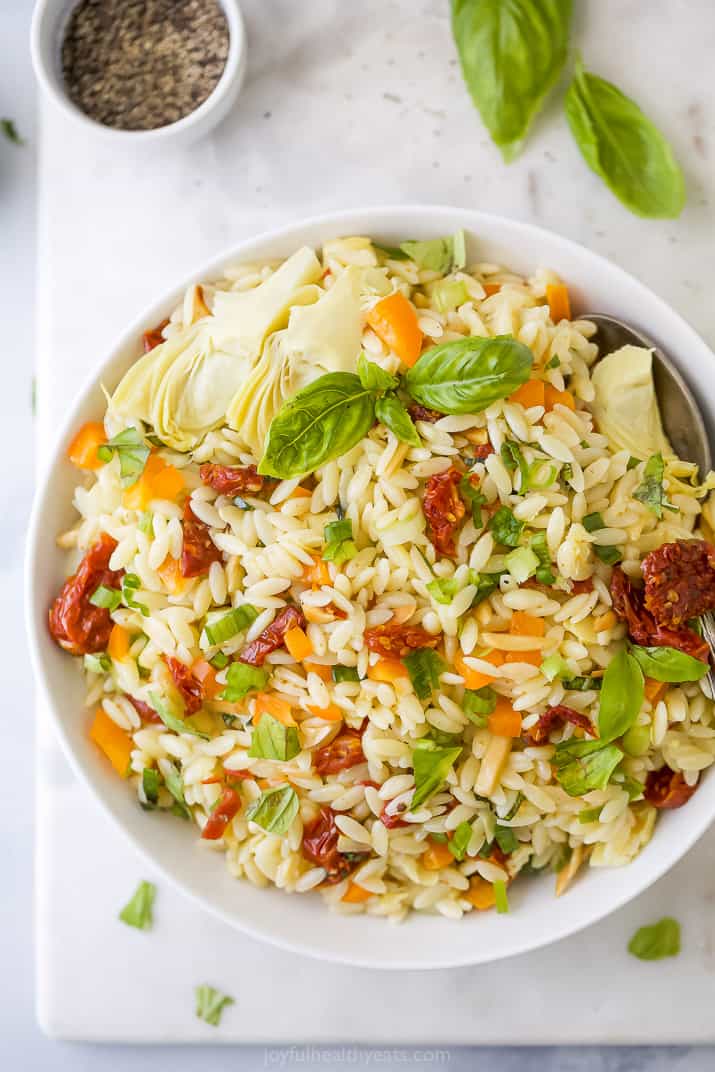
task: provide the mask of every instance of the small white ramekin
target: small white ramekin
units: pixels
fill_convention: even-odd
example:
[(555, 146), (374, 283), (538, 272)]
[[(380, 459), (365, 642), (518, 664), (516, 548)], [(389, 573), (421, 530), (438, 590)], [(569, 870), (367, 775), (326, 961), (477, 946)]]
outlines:
[(225, 14), (229, 32), (229, 51), (224, 70), (218, 83), (207, 99), (196, 109), (176, 122), (151, 130), (144, 131), (122, 130), (107, 126), (89, 117), (70, 98), (65, 87), (61, 69), (60, 54), (62, 40), (69, 17), (78, 0), (38, 0), (33, 15), (31, 30), (31, 56), (36, 77), (44, 93), (66, 114), (88, 131), (119, 143), (132, 144), (166, 142), (190, 142), (205, 134), (226, 116), (238, 96), (246, 70), (246, 38), (243, 20), (237, 0), (218, 0)]

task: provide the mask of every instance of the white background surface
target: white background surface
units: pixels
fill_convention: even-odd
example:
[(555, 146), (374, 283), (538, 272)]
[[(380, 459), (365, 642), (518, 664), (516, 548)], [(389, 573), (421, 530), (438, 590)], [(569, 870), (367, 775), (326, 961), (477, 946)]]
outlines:
[[(555, 109), (541, 122), (522, 160), (505, 170), (473, 115), (454, 68), (443, 3), (344, 3), (311, 0), (299, 6), (286, 0), (245, 1), (250, 43), (248, 82), (235, 112), (207, 143), (154, 160), (129, 161), (68, 135), (44, 161), (43, 186), (56, 194), (53, 218), (42, 223), (65, 243), (42, 248), (43, 309), (50, 308), (53, 275), (76, 300), (74, 325), (86, 354), (90, 350), (81, 334), (83, 302), (104, 301), (109, 336), (152, 295), (203, 257), (243, 235), (308, 212), (351, 204), (422, 199), (474, 205), (542, 223), (606, 253), (644, 279), (694, 322), (712, 345), (715, 340), (715, 304), (707, 297), (713, 264), (713, 156), (715, 141), (711, 66), (715, 36), (715, 13), (707, 0), (688, 3), (584, 1), (576, 35), (589, 63), (639, 97), (670, 134), (689, 177), (690, 205), (679, 222), (643, 222), (627, 215), (586, 171), (569, 141)], [(0, 113), (13, 115), (31, 143), (22, 150), (0, 143), (1, 280), (5, 351), (2, 402), (5, 447), (1, 458), (5, 503), (0, 579), (3, 602), (4, 714), (13, 746), (6, 757), (8, 801), (0, 813), (5, 880), (0, 897), (4, 937), (0, 973), (0, 1066), (31, 1068), (161, 1067), (225, 1067), (226, 1052), (113, 1050), (45, 1042), (33, 1023), (30, 922), (31, 724), (30, 682), (19, 629), (21, 601), (19, 570), (31, 478), (29, 396), (32, 332), (34, 163), (37, 142), (25, 38), (30, 4), (24, 0), (6, 0), (0, 12)], [(708, 884), (691, 857), (642, 910), (649, 914), (660, 904), (686, 919), (690, 973), (670, 964), (657, 966), (660, 989), (666, 972), (672, 987), (666, 1009), (676, 1022), (689, 1011), (688, 977), (697, 973), (699, 993), (712, 993)], [(679, 1063), (689, 1068), (710, 1067), (713, 1052), (514, 1053), (489, 1051), (475, 1057), (454, 1053), (450, 1068), (535, 1066), (608, 1068)], [(597, 995), (590, 1012), (598, 1020), (617, 993), (621, 951), (614, 946), (613, 974), (592, 975), (598, 932), (570, 942), (571, 989)], [(92, 905), (91, 874), (66, 876), (76, 887), (78, 949), (86, 945), (101, 957), (101, 935), (82, 928), (82, 904)], [(552, 1038), (567, 1038), (571, 1006), (544, 1008)], [(107, 233), (106, 256), (88, 269), (80, 251), (102, 227)], [(434, 999), (451, 1009), (466, 981), (461, 972)], [(264, 1051), (231, 1052), (231, 1064), (241, 1069), (263, 1065)], [(475, 1005), (489, 998), (490, 976), (468, 981)], [(409, 992), (395, 977), (385, 991), (387, 1004), (403, 1002)], [(649, 1008), (649, 975), (632, 982), (641, 1010)], [(131, 213), (111, 196), (128, 187), (134, 192)], [(552, 972), (563, 975), (566, 967), (556, 947), (548, 954)], [(66, 986), (70, 992), (84, 961), (68, 962)], [(514, 1020), (539, 995), (527, 994), (515, 999)], [(350, 1010), (335, 1008), (344, 1033)]]

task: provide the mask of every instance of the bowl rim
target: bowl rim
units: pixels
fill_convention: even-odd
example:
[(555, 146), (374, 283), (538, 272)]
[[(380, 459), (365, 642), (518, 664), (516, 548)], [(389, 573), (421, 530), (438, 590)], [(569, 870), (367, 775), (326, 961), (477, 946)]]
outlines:
[[(379, 960), (352, 947), (347, 951), (317, 947), (308, 940), (276, 935), (270, 928), (239, 917), (213, 901), (155, 858), (141, 838), (133, 833), (105, 796), (98, 791), (64, 727), (49, 682), (49, 674), (41, 654), (41, 639), (46, 633), (46, 612), (37, 615), (36, 561), (41, 542), (44, 501), (52, 499), (52, 471), (63, 462), (63, 448), (83, 406), (122, 355), (159, 316), (165, 316), (175, 296), (194, 282), (213, 278), (232, 262), (261, 255), (260, 248), (278, 242), (289, 247), (303, 231), (316, 228), (325, 232), (321, 241), (352, 232), (353, 223), (379, 234), (380, 228), (399, 226), (402, 218), (423, 217), (429, 229), (439, 233), (440, 218), (451, 221), (458, 214), (467, 230), (478, 238), (480, 222), (499, 228), (510, 241), (516, 232), (596, 263), (616, 282), (625, 281), (708, 353), (715, 365), (715, 355), (691, 325), (645, 284), (608, 259), (580, 244), (548, 229), (505, 216), (445, 204), (411, 203), (336, 210), (298, 219), (245, 238), (206, 260), (189, 277), (183, 274), (135, 318), (104, 352), (108, 355), (87, 374), (67, 414), (54, 433), (50, 449), (40, 461), (25, 551), (25, 618), (32, 668), (57, 738), (74, 774), (142, 857), (173, 886), (204, 909), (232, 927), (291, 952), (341, 964), (384, 970), (442, 969), (487, 963), (546, 947), (600, 921), (646, 891), (687, 853), (715, 819), (715, 800), (679, 839), (671, 838), (648, 874), (634, 886), (622, 882), (619, 891), (584, 910), (575, 922), (555, 914), (555, 921), (545, 938), (536, 935), (513, 942), (506, 948), (484, 954), (465, 943), (463, 952), (450, 952), (448, 957), (416, 955)], [(552, 260), (559, 252), (553, 247), (547, 254)], [(411, 926), (409, 918), (401, 927)], [(636, 862), (624, 866), (626, 871)]]
[(74, 103), (53, 72), (49, 56), (51, 45), (46, 38), (48, 26), (62, 8), (68, 8), (63, 17), (65, 23), (72, 8), (78, 5), (79, 0), (38, 0), (32, 16), (30, 34), (30, 53), (35, 76), (43, 92), (73, 121), (99, 137), (127, 144), (154, 143), (193, 134), (198, 136), (223, 118), (226, 106), (230, 106), (233, 91), (239, 89), (245, 75), (247, 46), (245, 26), (238, 0), (216, 0), (225, 16), (229, 32), (229, 49), (224, 68), (218, 81), (209, 95), (199, 106), (176, 121), (148, 130), (133, 130), (111, 127), (92, 118)]

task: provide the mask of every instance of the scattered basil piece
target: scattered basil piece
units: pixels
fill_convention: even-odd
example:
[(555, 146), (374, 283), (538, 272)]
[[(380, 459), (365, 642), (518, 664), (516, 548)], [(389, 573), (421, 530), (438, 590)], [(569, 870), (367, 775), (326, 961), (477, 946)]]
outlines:
[(497, 701), (497, 694), (491, 686), (483, 686), (476, 690), (465, 689), (462, 704), (462, 709), (467, 718), (472, 722), (482, 728), (487, 725), (487, 718), (495, 709)]
[(449, 850), (458, 862), (461, 862), (464, 858), (473, 833), (471, 824), (465, 820), (458, 825), (454, 831), (452, 838), (447, 842)]
[(414, 690), (419, 699), (423, 700), (428, 698), (434, 690), (438, 688), (440, 675), (446, 668), (444, 661), (432, 648), (419, 648), (412, 651), (407, 655), (402, 660), (407, 669)]
[(412, 758), (415, 783), (415, 788), (410, 805), (410, 810), (414, 810), (442, 787), (452, 766), (462, 752), (461, 745), (447, 748), (437, 746), (434, 742), (424, 738), (414, 746)]
[(13, 120), (8, 118), (2, 118), (0, 121), (0, 129), (6, 139), (19, 146), (24, 145), (24, 140), (19, 134)]
[(703, 677), (709, 670), (708, 664), (682, 651), (666, 646), (645, 647), (634, 645), (629, 650), (636, 660), (644, 675), (657, 681), (674, 683), (696, 681)]
[(678, 955), (681, 950), (681, 933), (680, 924), (674, 919), (670, 917), (665, 917), (654, 924), (639, 928), (633, 936), (628, 945), (628, 952), (642, 960), (652, 961)]
[(508, 164), (517, 155), (533, 119), (540, 110), (547, 94), (559, 78), (567, 55), (572, 5), (571, 0), (451, 0), (452, 28), (466, 85), (488, 131)]
[(254, 666), (234, 660), (228, 668), (226, 676), (226, 686), (219, 695), (219, 699), (234, 703), (240, 702), (250, 691), (259, 691), (265, 687), (269, 679), (269, 671), (264, 668)]
[(503, 880), (498, 880), (493, 883), (493, 887), (495, 898), (495, 906), (498, 914), (508, 914), (509, 908), (506, 884)]
[(627, 464), (627, 471), (631, 470), (640, 464), (641, 459), (630, 455)]
[(249, 627), (258, 616), (258, 610), (250, 604), (242, 604), (204, 626), (204, 631), (208, 643), (212, 646), (217, 646), (224, 643)]
[(501, 573), (482, 573), (469, 568), (464, 581), (460, 583), (454, 577), (442, 578), (436, 578), (427, 584), (427, 589), (434, 600), (438, 603), (445, 605), (450, 604), (456, 595), (468, 585), (474, 585), (477, 590), (470, 606), (474, 608), (498, 588)]
[(201, 985), (196, 987), (195, 993), (196, 997), (196, 1016), (212, 1026), (218, 1026), (224, 1009), (229, 1006), (235, 1004), (234, 1000), (231, 996), (224, 995), (209, 985)]
[(384, 425), (401, 441), (415, 447), (422, 447), (422, 442), (411, 417), (406, 408), (394, 392), (390, 392), (377, 399), (375, 405), (375, 415), (378, 421)]
[(492, 532), (496, 542), (504, 546), (516, 548), (519, 544), (522, 532), (524, 528), (524, 523), (516, 519), (512, 511), (507, 506), (501, 506), (492, 516), (487, 527)]
[(338, 568), (345, 562), (353, 558), (357, 554), (358, 550), (353, 538), (352, 521), (346, 517), (335, 522), (328, 523), (324, 527), (324, 536), (325, 544), (322, 554), (323, 561), (333, 561)]
[(210, 735), (198, 730), (172, 711), (169, 705), (156, 693), (150, 692), (148, 695), (149, 701), (159, 715), (163, 723), (177, 734), (186, 733), (200, 738), (204, 740), (210, 740)]
[(140, 578), (135, 573), (125, 573), (121, 582), (121, 593), (124, 604), (130, 609), (138, 610), (145, 617), (149, 616), (149, 608), (144, 604), (139, 602), (134, 598), (134, 594), (141, 586)]
[(512, 441), (505, 440), (501, 446), (500, 455), (501, 459), (508, 471), (513, 472), (518, 468), (521, 476), (520, 490), (523, 494), (528, 488), (529, 467), (518, 444)]
[(115, 611), (120, 605), (122, 600), (122, 594), (119, 589), (111, 588), (100, 584), (90, 597), (89, 602), (95, 606), (105, 609), (107, 609), (111, 612)]
[(191, 818), (191, 813), (186, 803), (184, 794), (183, 781), (181, 775), (174, 765), (173, 764), (164, 772), (164, 780), (166, 787), (171, 795), (174, 799), (175, 803), (172, 812), (187, 820)]
[(511, 807), (503, 817), (504, 820), (508, 821), (514, 818), (518, 812), (524, 799), (524, 794), (519, 790), (516, 795), (515, 800)]
[(494, 839), (503, 853), (507, 856), (517, 849), (519, 844), (518, 839), (515, 832), (512, 828), (497, 824), (495, 830)]
[(358, 376), (362, 385), (367, 390), (373, 392), (390, 390), (396, 388), (400, 380), (395, 376), (381, 368), (378, 364), (367, 359), (365, 354), (361, 353), (358, 359), (357, 368)]
[(112, 663), (111, 659), (105, 652), (97, 654), (85, 654), (83, 660), (84, 668), (89, 671), (96, 674), (105, 673), (109, 672), (112, 667)]
[(148, 807), (152, 808), (158, 806), (158, 796), (161, 783), (161, 776), (157, 770), (150, 768), (144, 768), (142, 772), (142, 790)]
[(479, 413), (493, 403), (510, 395), (529, 378), (534, 358), (529, 348), (511, 336), (504, 335), (491, 338), (472, 337), (444, 343), (427, 350), (407, 372), (404, 384), (411, 397), (420, 404), (446, 414)]
[(622, 736), (634, 723), (642, 707), (644, 698), (644, 675), (636, 659), (627, 650), (622, 650), (613, 657), (605, 671), (601, 690), (598, 720), (599, 736), (602, 742), (608, 742)]
[(348, 682), (359, 682), (360, 679), (357, 668), (346, 666), (334, 665), (331, 669), (332, 678), (335, 683)]
[(299, 801), (296, 793), (291, 785), (283, 785), (264, 790), (259, 798), (250, 804), (245, 814), (246, 819), (254, 822), (268, 832), (280, 836), (285, 835), (299, 811)]
[(547, 369), (551, 369), (560, 367), (561, 362), (559, 357), (555, 355), (546, 363), (545, 368)]
[(281, 761), (285, 762), (295, 757), (301, 751), (297, 726), (286, 726), (264, 711), (257, 726), (254, 722), (250, 748), (248, 753), (249, 757)]
[(143, 472), (148, 458), (151, 452), (144, 442), (143, 437), (136, 428), (130, 427), (125, 429), (111, 440), (97, 448), (97, 455), (101, 461), (108, 463), (116, 453), (119, 458), (121, 479), (125, 486), (136, 482)]
[(400, 246), (401, 251), (416, 263), (419, 268), (434, 271), (444, 275), (453, 270), (458, 270), (466, 267), (466, 245), (464, 232), (460, 230), (453, 235), (448, 237), (421, 241), (404, 241)]
[(666, 139), (635, 103), (611, 83), (585, 70), (579, 59), (565, 99), (566, 116), (573, 136), (587, 164), (606, 184), (628, 209), (639, 216), (669, 218), (679, 216), (685, 203), (685, 186), (681, 170)]
[(600, 512), (593, 512), (583, 517), (581, 523), (584, 529), (589, 533), (606, 527)]
[(573, 738), (557, 745), (552, 761), (558, 782), (570, 796), (581, 796), (592, 790), (605, 788), (613, 772), (623, 757), (622, 751), (614, 745), (597, 740), (577, 740)]
[(266, 448), (258, 469), (261, 474), (286, 479), (310, 473), (332, 459), (340, 456), (357, 444), (368, 432), (374, 421), (374, 394), (363, 387), (358, 376), (352, 373), (332, 372), (320, 377), (299, 392), (283, 406), (270, 425)]
[[(592, 550), (600, 560), (609, 565), (614, 565), (622, 560), (623, 556), (621, 551), (614, 546), (600, 546), (592, 543)], [(606, 527), (600, 512), (594, 512), (583, 517), (581, 523), (588, 533), (590, 533)]]
[(132, 897), (119, 914), (119, 919), (127, 925), (144, 930), (151, 929), (153, 922), (153, 916), (152, 911), (156, 893), (156, 887), (151, 882), (141, 881)]
[(484, 495), (472, 482), (469, 477), (465, 475), (460, 480), (458, 487), (460, 495), (464, 501), (471, 509), (473, 522), (476, 528), (480, 529), (483, 524), (481, 508), (487, 501)]
[(570, 691), (579, 691), (600, 690), (602, 687), (602, 678), (590, 676), (578, 676), (570, 678), (564, 678), (562, 682), (564, 689)]

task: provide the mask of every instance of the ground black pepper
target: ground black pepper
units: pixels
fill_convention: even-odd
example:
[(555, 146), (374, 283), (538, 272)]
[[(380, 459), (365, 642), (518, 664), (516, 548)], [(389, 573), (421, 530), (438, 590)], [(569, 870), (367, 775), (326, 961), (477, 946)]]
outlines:
[(91, 118), (110, 127), (126, 130), (151, 130), (173, 123), (195, 110), (212, 92), (223, 73), (229, 49), (229, 32), (224, 12), (215, 0), (81, 0), (70, 16), (62, 46), (62, 68), (67, 90), (72, 101)]

